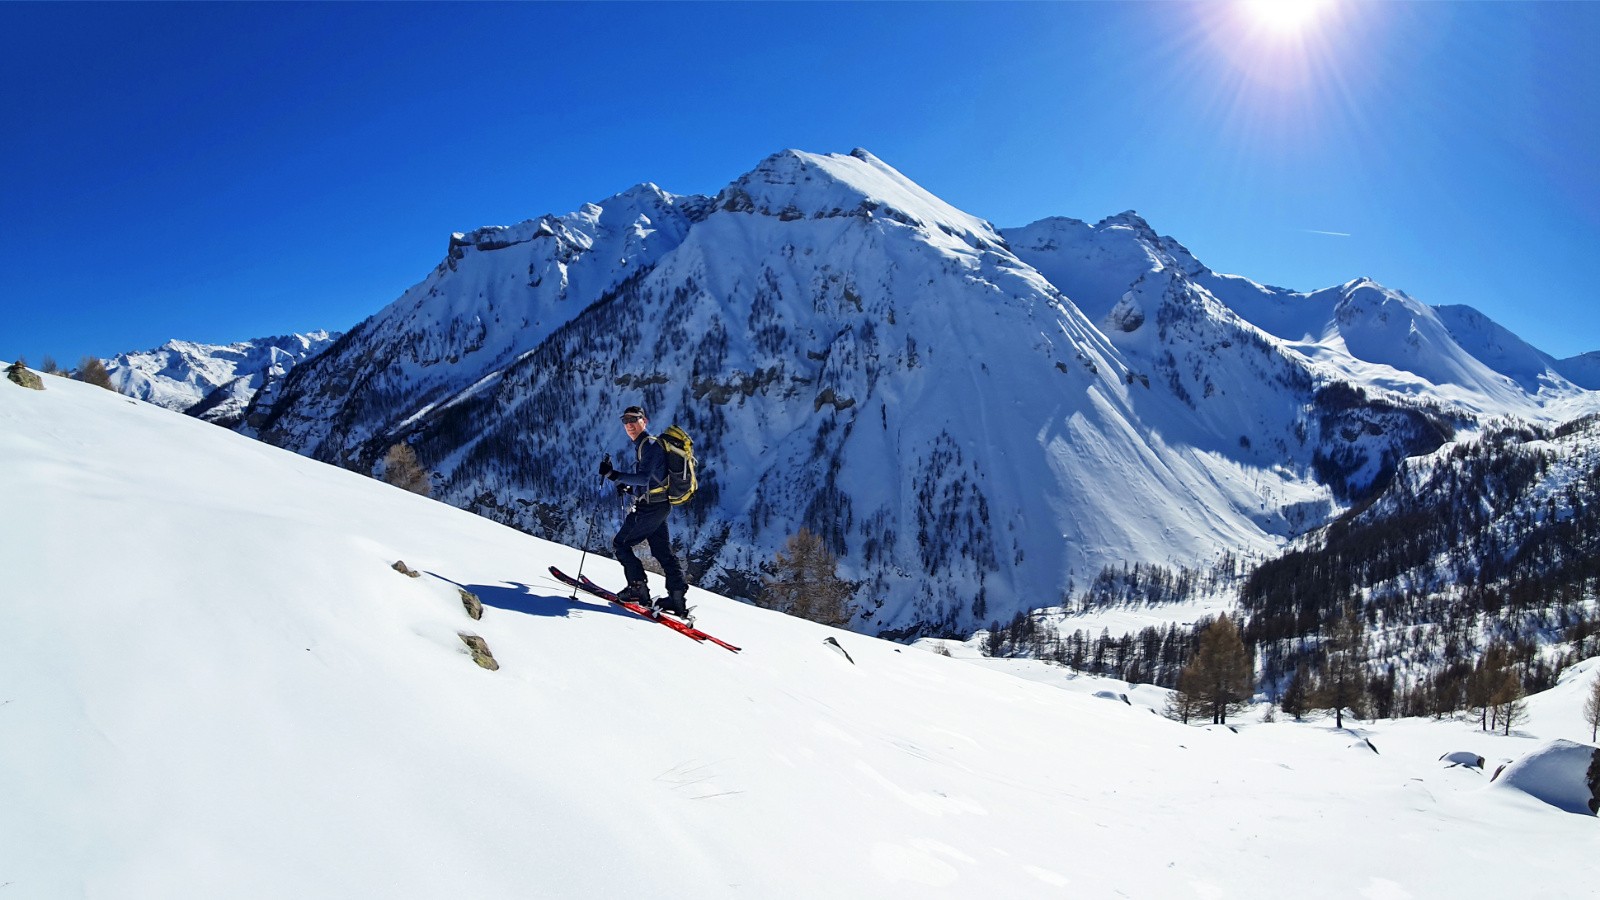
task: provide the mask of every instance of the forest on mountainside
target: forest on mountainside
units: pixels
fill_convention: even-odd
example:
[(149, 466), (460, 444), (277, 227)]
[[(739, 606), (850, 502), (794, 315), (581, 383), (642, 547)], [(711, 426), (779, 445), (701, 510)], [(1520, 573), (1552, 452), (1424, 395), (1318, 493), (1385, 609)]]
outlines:
[(1175, 688), (1213, 617), (1120, 635), (1063, 631), (1072, 613), (1114, 606), (1154, 607), (1226, 596), (1236, 599), (1241, 637), (1255, 659), (1260, 693), (1290, 707), (1294, 696), (1328, 676), (1334, 634), (1347, 619), (1363, 624), (1364, 638), (1340, 650), (1340, 660), (1359, 659), (1362, 678), (1351, 709), (1369, 716), (1445, 715), (1497, 707), (1490, 698), (1550, 688), (1567, 665), (1600, 653), (1600, 417), (1588, 417), (1551, 430), (1505, 422), (1483, 436), (1401, 464), (1382, 490), (1278, 557), (1250, 566), (1228, 557), (1206, 572), (1145, 565), (1106, 571), (1059, 609), (1035, 611), (992, 624), (983, 648), (992, 655), (1043, 657), (1086, 671)]

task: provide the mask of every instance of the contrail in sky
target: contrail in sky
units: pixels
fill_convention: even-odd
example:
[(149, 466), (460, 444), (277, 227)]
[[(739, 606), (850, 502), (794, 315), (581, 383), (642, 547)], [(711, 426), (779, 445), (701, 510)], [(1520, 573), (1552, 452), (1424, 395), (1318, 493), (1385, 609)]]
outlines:
[(1348, 237), (1352, 236), (1350, 233), (1308, 229), (1301, 230), (1306, 233), (1331, 236)]

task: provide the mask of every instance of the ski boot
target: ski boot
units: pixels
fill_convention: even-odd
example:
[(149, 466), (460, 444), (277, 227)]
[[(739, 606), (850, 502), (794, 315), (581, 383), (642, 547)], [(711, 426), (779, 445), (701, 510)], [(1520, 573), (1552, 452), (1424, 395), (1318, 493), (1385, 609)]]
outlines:
[(690, 609), (686, 604), (685, 590), (670, 591), (666, 598), (654, 602), (653, 607), (659, 614), (669, 615), (683, 622), (692, 626), (693, 618)]

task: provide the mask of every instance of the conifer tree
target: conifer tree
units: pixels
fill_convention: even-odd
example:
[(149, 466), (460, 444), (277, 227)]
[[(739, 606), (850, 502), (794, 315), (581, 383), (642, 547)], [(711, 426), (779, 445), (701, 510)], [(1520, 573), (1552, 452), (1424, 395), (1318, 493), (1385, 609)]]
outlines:
[[(1502, 641), (1494, 641), (1489, 644), (1466, 680), (1466, 696), (1468, 708), (1480, 715), (1480, 730), (1489, 731), (1498, 729), (1498, 714), (1501, 703), (1500, 695), (1503, 691), (1511, 667), (1509, 647)], [(1491, 722), (1491, 713), (1495, 714), (1495, 721)]]
[(766, 606), (830, 626), (843, 628), (850, 620), (848, 603), (855, 587), (837, 576), (837, 559), (821, 538), (806, 528), (788, 538), (784, 549), (775, 556), (772, 574), (765, 579), (763, 602)]
[(1188, 724), (1190, 720), (1203, 712), (1204, 704), (1198, 698), (1198, 686), (1188, 677), (1188, 668), (1180, 672), (1178, 686), (1167, 698), (1164, 715), (1169, 718)]
[(1311, 678), (1306, 665), (1302, 663), (1297, 666), (1290, 679), (1280, 703), (1280, 708), (1298, 721), (1310, 709), (1309, 694), (1311, 683)]
[(1508, 670), (1501, 685), (1493, 697), (1492, 702), (1495, 708), (1497, 721), (1504, 730), (1504, 734), (1509, 736), (1511, 728), (1525, 720), (1527, 713), (1526, 695), (1520, 679), (1514, 671)]
[(1333, 626), (1324, 643), (1322, 675), (1312, 694), (1311, 704), (1313, 708), (1330, 710), (1335, 714), (1336, 728), (1343, 728), (1343, 716), (1346, 709), (1358, 717), (1364, 715), (1366, 704), (1365, 689), (1366, 683), (1365, 670), (1369, 649), (1365, 626), (1356, 608), (1351, 605)]
[(1241, 711), (1254, 692), (1255, 681), (1254, 662), (1231, 619), (1224, 615), (1202, 632), (1199, 649), (1194, 659), (1180, 672), (1178, 692), (1184, 699), (1176, 702), (1186, 718), (1192, 708), (1211, 714), (1213, 724), (1225, 724), (1228, 713)]
[(390, 447), (384, 458), (384, 480), (393, 485), (423, 496), (429, 496), (431, 492), (431, 474), (421, 465), (413, 448), (408, 443), (400, 442)]

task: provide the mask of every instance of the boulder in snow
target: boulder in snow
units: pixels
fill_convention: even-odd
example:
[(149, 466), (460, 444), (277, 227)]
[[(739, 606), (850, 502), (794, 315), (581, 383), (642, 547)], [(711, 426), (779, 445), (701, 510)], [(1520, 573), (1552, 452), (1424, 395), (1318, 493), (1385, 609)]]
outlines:
[(43, 391), (44, 387), (41, 377), (27, 368), (19, 362), (15, 362), (5, 369), (8, 379), (22, 387)]
[(480, 666), (491, 671), (498, 670), (499, 666), (485, 640), (479, 636), (466, 632), (459, 632), (458, 636), (469, 649), (474, 662)]
[(1508, 789), (1518, 790), (1568, 812), (1593, 814), (1600, 813), (1600, 748), (1563, 739), (1557, 739), (1548, 742), (1532, 752), (1504, 766), (1494, 774), (1493, 783)]
[(475, 620), (481, 620), (483, 613), (483, 607), (480, 597), (464, 588), (458, 588), (463, 606), (469, 617)]
[(824, 640), (824, 644), (828, 646), (853, 665), (854, 661), (835, 638), (830, 636)]
[(1483, 769), (1485, 765), (1485, 759), (1480, 755), (1467, 751), (1452, 751), (1441, 756), (1440, 760), (1447, 763), (1447, 768), (1458, 766), (1469, 768)]

